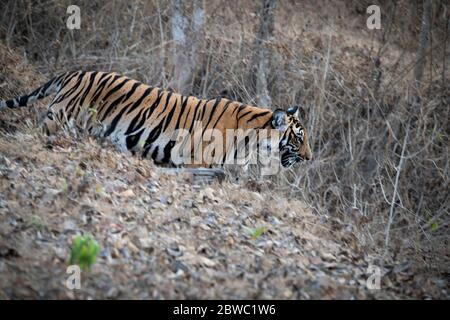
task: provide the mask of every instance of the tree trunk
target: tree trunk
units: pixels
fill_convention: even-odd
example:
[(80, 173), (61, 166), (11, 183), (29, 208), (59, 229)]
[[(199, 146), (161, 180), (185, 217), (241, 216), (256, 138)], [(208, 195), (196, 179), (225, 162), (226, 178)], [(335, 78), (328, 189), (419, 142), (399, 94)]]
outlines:
[[(179, 0), (173, 0), (173, 6), (171, 20), (171, 31), (172, 39), (174, 43), (172, 60), (174, 65), (173, 79), (169, 84), (170, 87), (179, 92), (185, 94), (192, 94), (195, 72), (198, 65), (198, 53), (203, 36), (204, 24), (204, 10), (202, 0), (194, 0), (190, 2)], [(188, 7), (190, 3), (191, 8)]]
[(421, 26), (418, 43), (417, 60), (414, 71), (414, 78), (417, 86), (422, 80), (424, 67), (426, 59), (426, 53), (428, 45), (428, 40), (431, 20), (432, 2), (431, 0), (423, 0), (423, 12), (421, 22)]
[(273, 37), (274, 25), (274, 13), (277, 0), (263, 0), (263, 6), (260, 17), (260, 23), (254, 47), (254, 54), (251, 62), (249, 74), (249, 84), (256, 93), (256, 100), (258, 105), (264, 107), (271, 107), (271, 99), (269, 93), (267, 82), (269, 59), (269, 53), (266, 47), (266, 43)]

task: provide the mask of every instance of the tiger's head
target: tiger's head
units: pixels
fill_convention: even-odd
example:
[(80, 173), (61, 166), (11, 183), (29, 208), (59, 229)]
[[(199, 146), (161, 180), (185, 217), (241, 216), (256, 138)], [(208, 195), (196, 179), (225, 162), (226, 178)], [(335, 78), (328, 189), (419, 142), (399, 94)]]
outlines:
[(308, 134), (300, 119), (305, 119), (305, 114), (303, 110), (297, 106), (294, 106), (285, 111), (281, 109), (276, 109), (273, 113), (273, 117), (272, 124), (275, 129), (279, 130), (281, 134), (281, 138), (279, 142), (279, 149), (281, 161), (283, 167), (289, 167), (298, 162), (312, 159), (312, 154), (308, 139)]

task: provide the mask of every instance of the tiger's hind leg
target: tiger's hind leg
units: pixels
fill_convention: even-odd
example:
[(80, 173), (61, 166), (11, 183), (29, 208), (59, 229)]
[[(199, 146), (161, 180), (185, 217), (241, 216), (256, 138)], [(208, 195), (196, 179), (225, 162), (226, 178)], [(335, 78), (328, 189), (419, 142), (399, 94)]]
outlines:
[(68, 110), (68, 103), (67, 99), (63, 99), (61, 95), (57, 94), (52, 100), (44, 112), (41, 119), (42, 123), (41, 124), (45, 132), (49, 135), (55, 134), (68, 125), (69, 125), (71, 117), (70, 112), (72, 111)]

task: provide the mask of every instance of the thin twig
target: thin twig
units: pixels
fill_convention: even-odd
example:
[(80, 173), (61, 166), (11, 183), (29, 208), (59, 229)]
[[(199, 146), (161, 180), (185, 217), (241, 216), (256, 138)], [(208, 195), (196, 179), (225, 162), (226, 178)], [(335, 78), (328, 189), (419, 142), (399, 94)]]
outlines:
[(404, 154), (406, 150), (407, 143), (409, 134), (409, 123), (408, 123), (403, 143), (402, 150), (399, 162), (395, 179), (394, 188), (389, 214), (388, 222), (386, 227), (385, 246), (385, 250), (383, 256), (383, 262), (387, 252), (390, 238), (390, 234), (391, 224), (393, 223), (395, 204), (396, 199), (397, 195), (397, 191), (399, 183), (400, 174), (405, 160)]

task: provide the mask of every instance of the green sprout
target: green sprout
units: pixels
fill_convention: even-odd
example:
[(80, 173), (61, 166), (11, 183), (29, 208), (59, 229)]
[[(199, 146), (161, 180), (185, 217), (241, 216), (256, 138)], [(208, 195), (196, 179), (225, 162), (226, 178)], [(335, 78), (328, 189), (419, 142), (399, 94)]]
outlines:
[(77, 177), (79, 177), (83, 176), (84, 173), (80, 166), (77, 165), (75, 169), (75, 173)]
[(243, 226), (244, 230), (249, 234), (252, 240), (256, 240), (257, 239), (268, 230), (267, 229), (266, 227), (253, 228), (250, 228), (245, 226)]
[(441, 142), (444, 140), (444, 135), (440, 132), (439, 131), (435, 133), (437, 134), (435, 135), (437, 140)]
[(74, 240), (72, 245), (70, 259), (70, 265), (75, 264), (79, 265), (81, 269), (87, 269), (91, 267), (95, 263), (98, 254), (100, 250), (100, 247), (96, 240), (90, 235), (77, 235)]
[(66, 192), (69, 190), (69, 184), (66, 179), (63, 179), (63, 191)]
[(92, 119), (96, 120), (96, 119), (98, 112), (95, 108), (89, 108), (88, 110), (90, 114), (90, 117), (92, 117)]
[(33, 228), (39, 231), (43, 231), (46, 227), (45, 223), (42, 220), (39, 216), (34, 215), (25, 221), (27, 227)]
[(101, 195), (105, 193), (105, 189), (100, 185), (97, 185), (95, 189), (95, 193), (98, 195)]
[(433, 232), (438, 231), (436, 230), (440, 227), (439, 226), (437, 222), (433, 222), (431, 225), (431, 229)]

